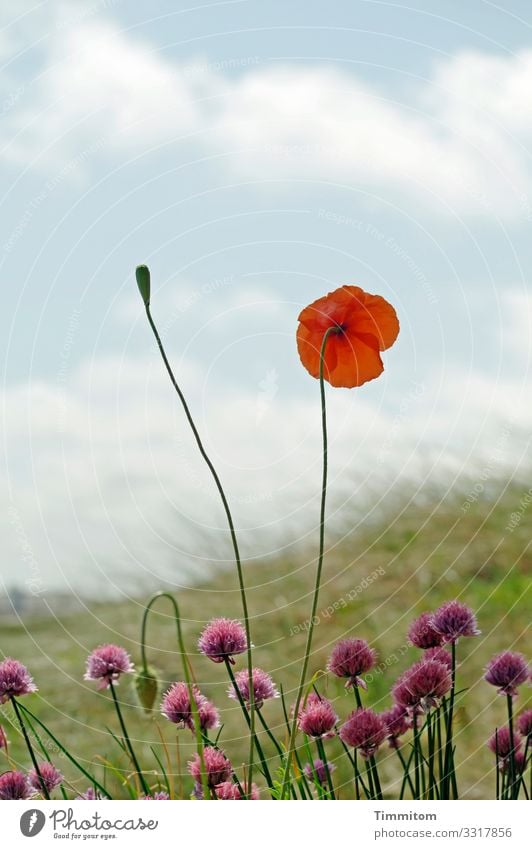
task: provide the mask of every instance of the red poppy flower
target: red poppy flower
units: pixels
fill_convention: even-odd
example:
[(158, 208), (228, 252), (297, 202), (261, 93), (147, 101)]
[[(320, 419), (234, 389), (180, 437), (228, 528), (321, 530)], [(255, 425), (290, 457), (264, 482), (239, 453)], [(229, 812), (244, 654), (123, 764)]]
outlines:
[(336, 328), (336, 332), (330, 334), (327, 340), (324, 357), (324, 377), (332, 386), (350, 388), (361, 385), (379, 376), (384, 368), (380, 354), (394, 343), (399, 332), (399, 322), (394, 308), (381, 296), (369, 294), (357, 286), (346, 285), (317, 300), (303, 310), (299, 316), (299, 326), (297, 332), (297, 346), (302, 363), (312, 376), (318, 378), (320, 370), (320, 353), (324, 334), (330, 328)]

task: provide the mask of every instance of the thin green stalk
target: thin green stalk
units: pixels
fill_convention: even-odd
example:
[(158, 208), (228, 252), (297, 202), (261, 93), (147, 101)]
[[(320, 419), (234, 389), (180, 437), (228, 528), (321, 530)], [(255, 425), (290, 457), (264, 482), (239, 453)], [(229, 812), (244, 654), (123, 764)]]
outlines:
[[(411, 790), (412, 794), (414, 794), (414, 787), (411, 780), (409, 773), (409, 763), (407, 764), (400, 749), (398, 745), (395, 749), (403, 769), (403, 782), (402, 787), (404, 788), (407, 782)], [(402, 793), (400, 797), (402, 800)]]
[(419, 740), (418, 719), (416, 711), (414, 709), (413, 720), (413, 732), (414, 754), (414, 771), (415, 799), (420, 799), (420, 763)]
[(320, 353), (319, 381), (320, 385), (321, 413), (323, 449), (323, 465), (319, 533), (319, 551), (314, 591), (305, 651), (296, 698), (288, 749), (288, 754), (281, 792), (281, 799), (285, 798), (290, 775), (292, 754), (294, 750), (297, 730), (298, 715), (306, 679), (312, 644), (315, 620), (318, 604), (324, 555), (325, 525), (325, 512), (327, 488), (328, 464), (328, 449), (326, 403), (324, 380), (324, 357), (327, 340), (331, 334), (339, 332), (337, 327), (331, 327), (325, 332), (322, 342)]
[(496, 764), (495, 768), (496, 778), (496, 799), (499, 800), (500, 798), (500, 773), (499, 764), (498, 741), (498, 728), (495, 731), (495, 750)]
[(149, 795), (150, 791), (142, 773), (127, 731), (115, 689), (114, 683), (110, 680), (109, 684), (113, 700), (126, 746), (129, 752), (132, 761), (142, 786), (145, 795)]
[(50, 800), (50, 796), (48, 790), (41, 774), (35, 754), (30, 740), (16, 699), (12, 695), (11, 700), (13, 705), (14, 711), (31, 758), (32, 763), (40, 783), (43, 794), (46, 800)]
[(70, 753), (60, 742), (42, 721), (26, 707), (21, 704), (19, 706), (26, 716), (30, 716), (33, 721), (37, 723), (50, 738), (60, 750), (68, 759), (91, 783), (95, 787), (108, 799), (112, 798), (104, 786), (97, 781)]
[[(444, 703), (445, 699), (443, 699), (442, 704), (438, 708), (436, 712), (436, 729), (437, 745), (438, 767), (438, 772), (440, 783), (443, 773), (443, 750), (441, 726), (441, 720), (442, 706)], [(439, 789), (438, 791), (438, 798), (440, 798)], [(439, 783), (438, 787), (442, 785)]]
[(256, 712), (258, 716), (262, 726), (278, 753), (283, 761), (286, 754), (270, 729), (264, 717), (260, 708), (256, 707)]
[(509, 797), (513, 799), (517, 798), (516, 792), (519, 788), (516, 778), (515, 744), (513, 718), (513, 702), (511, 694), (507, 694), (508, 725), (510, 741), (509, 766), (510, 771), (509, 786)]
[(436, 717), (431, 717), (430, 710), (427, 716), (428, 755), (428, 763), (429, 767), (428, 774), (428, 799), (433, 801), (435, 794), (435, 772), (434, 768), (435, 764), (435, 727)]
[[(147, 293), (139, 286), (145, 305), (146, 315), (171, 382), (178, 396), (200, 453), (210, 472), (219, 493), (228, 524), (234, 555), (238, 578), (247, 644), (247, 663), (249, 680), (250, 696), (252, 693), (252, 647), (250, 623), (243, 572), (239, 548), (233, 519), (228, 500), (219, 476), (204, 446), (184, 395), (174, 375), (157, 329), (151, 314), (149, 298), (149, 289)], [(249, 786), (251, 787), (253, 767), (253, 756), (255, 721), (255, 709), (253, 696), (250, 698), (250, 743), (248, 777)], [(137, 268), (137, 283), (139, 281)]]
[(178, 645), (182, 660), (183, 674), (188, 691), (196, 741), (197, 752), (200, 759), (200, 766), (201, 782), (205, 797), (208, 797), (208, 788), (203, 751), (203, 743), (198, 708), (194, 693), (192, 678), (192, 671), (185, 645), (182, 629), (180, 611), (176, 599), (168, 592), (160, 591), (152, 596), (145, 607), (143, 614), (141, 628), (141, 654), (144, 673), (148, 670), (146, 650), (146, 639), (148, 616), (155, 603), (160, 599), (167, 599), (173, 608), (176, 627)]
[[(232, 685), (234, 689), (247, 724), (251, 731), (251, 724), (249, 712), (235, 678), (229, 658), (225, 657), (224, 659), (227, 671)], [(263, 771), (269, 788), (273, 790), (273, 782), (262, 747), (254, 731), (254, 744), (260, 759)], [(249, 698), (250, 704), (253, 697), (253, 681), (249, 694)], [(251, 794), (251, 784), (248, 785), (248, 794)]]
[(334, 788), (324, 747), (323, 742), (321, 738), (316, 738), (316, 744), (318, 752), (319, 757), (323, 763), (330, 795), (331, 799), (335, 800)]
[[(411, 763), (415, 756), (415, 748), (413, 744), (407, 761), (406, 762), (406, 770), (404, 774), (399, 798), (401, 800), (403, 800), (407, 782), (407, 779), (412, 793), (412, 798), (415, 799), (415, 788), (413, 784), (409, 774)], [(401, 757), (402, 763), (405, 760)]]
[(444, 757), (444, 773), (441, 785), (440, 797), (443, 801), (451, 798), (450, 789), (451, 782), (456, 788), (456, 779), (453, 780), (452, 776), (454, 772), (453, 743), (453, 721), (455, 697), (456, 675), (456, 641), (451, 641), (451, 654), (452, 658), (451, 675), (451, 688), (448, 708), (447, 713), (445, 754)]
[[(297, 749), (295, 747), (293, 754), (294, 759), (301, 775), (301, 780), (304, 784), (308, 798), (312, 800), (312, 794), (310, 786), (305, 774)], [(290, 734), (290, 724), (283, 687), (282, 683), (280, 686), (280, 692), (283, 715), (288, 734)], [(298, 782), (300, 789), (301, 790), (300, 782)]]

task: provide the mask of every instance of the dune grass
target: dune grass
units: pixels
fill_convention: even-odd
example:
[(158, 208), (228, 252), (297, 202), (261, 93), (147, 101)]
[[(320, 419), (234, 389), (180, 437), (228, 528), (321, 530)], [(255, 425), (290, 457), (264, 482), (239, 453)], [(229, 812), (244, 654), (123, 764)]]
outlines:
[[(424, 496), (423, 500), (394, 505), (362, 531), (338, 533), (334, 546), (329, 535), (311, 671), (324, 670), (331, 647), (338, 638), (347, 635), (365, 637), (379, 652), (379, 664), (369, 683), (366, 704), (380, 710), (390, 707), (390, 689), (397, 676), (420, 655), (418, 650), (407, 646), (406, 633), (411, 618), (454, 597), (474, 608), (483, 635), (459, 643), (458, 687), (467, 689), (458, 699), (455, 735), (460, 795), (466, 798), (491, 798), (495, 792), (492, 757), (484, 744), (494, 728), (505, 720), (505, 703), (482, 678), (484, 665), (493, 654), (506, 648), (525, 651), (529, 627), (531, 547), (528, 517), (520, 506), (527, 484), (491, 481), (489, 493), (465, 506), (468, 494)], [(125, 794), (119, 780), (120, 770), (128, 771), (127, 760), (107, 730), (119, 733), (111, 700), (83, 678), (85, 657), (94, 646), (111, 640), (127, 647), (138, 665), (142, 599), (103, 604), (88, 603), (64, 614), (57, 604), (50, 614), (21, 623), (13, 618), (0, 623), (0, 652), (19, 659), (31, 669), (40, 691), (25, 700), (82, 763), (90, 766), (118, 797)], [(275, 561), (246, 567), (254, 645), (254, 663), (269, 671), (292, 701), (303, 651), (315, 564), (315, 551), (298, 550)], [(204, 623), (214, 616), (240, 617), (238, 586), (232, 571), (226, 571), (205, 584), (177, 592), (198, 686), (220, 707), (223, 725), (221, 743), (237, 768), (246, 760), (247, 740), (238, 705), (227, 698), (225, 669), (198, 656), (195, 642)], [(118, 689), (131, 736), (150, 783), (157, 788), (155, 746), (170, 775), (175, 794), (187, 796), (191, 788), (185, 765), (193, 750), (191, 734), (178, 731), (156, 712), (146, 717), (136, 702), (130, 682), (123, 680)], [(151, 617), (148, 630), (149, 660), (159, 670), (162, 686), (182, 678), (171, 609), (162, 601)], [(395, 753), (384, 747), (379, 756), (386, 797), (396, 797), (400, 773)], [(324, 676), (318, 686), (333, 702), (342, 720), (355, 707), (340, 682)], [(339, 763), (334, 776), (340, 797), (351, 797), (350, 775), (336, 740), (327, 743), (328, 758)], [(7, 731), (13, 762), (28, 768), (28, 757), (4, 707), (2, 722)], [(275, 733), (287, 739), (279, 700), (265, 705), (264, 713)], [(88, 785), (50, 744), (49, 755), (79, 791)], [(263, 745), (275, 772), (279, 764), (266, 738)], [(102, 766), (105, 760), (118, 767), (118, 773)], [(515, 707), (523, 708), (524, 693)]]

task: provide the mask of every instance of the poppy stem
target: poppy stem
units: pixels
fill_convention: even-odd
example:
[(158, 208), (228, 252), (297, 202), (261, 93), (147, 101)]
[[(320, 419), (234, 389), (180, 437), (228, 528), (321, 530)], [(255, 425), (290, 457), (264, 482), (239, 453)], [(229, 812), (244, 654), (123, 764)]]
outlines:
[(327, 487), (328, 463), (328, 451), (326, 405), (326, 401), (324, 381), (324, 358), (327, 341), (330, 335), (338, 332), (338, 328), (334, 326), (326, 330), (321, 344), (319, 378), (320, 388), (323, 450), (323, 466), (319, 531), (319, 551), (314, 592), (305, 651), (296, 698), (290, 736), (285, 769), (280, 796), (281, 800), (285, 799), (290, 779), (290, 774), (297, 730), (298, 715), (306, 679), (312, 644), (314, 626), (318, 604), (324, 555), (325, 521), (325, 511)]
[(208, 789), (204, 758), (204, 749), (197, 702), (194, 695), (193, 682), (194, 677), (192, 667), (186, 651), (182, 629), (180, 612), (177, 600), (169, 592), (159, 591), (152, 596), (146, 605), (143, 613), (141, 629), (141, 652), (143, 671), (147, 673), (148, 667), (146, 649), (146, 637), (148, 617), (152, 608), (159, 599), (168, 599), (173, 609), (176, 628), (178, 647), (181, 655), (185, 682), (187, 686), (191, 711), (193, 720), (197, 751), (200, 761), (200, 768), (201, 782), (205, 796), (208, 796)]
[(212, 462), (205, 449), (184, 395), (174, 375), (155, 324), (151, 314), (149, 300), (144, 299), (147, 318), (172, 384), (178, 396), (200, 452), (212, 476), (221, 499), (228, 525), (233, 548), (240, 592), (247, 646), (247, 662), (249, 683), (250, 703), (249, 708), (250, 726), (248, 785), (251, 789), (254, 755), (255, 719), (255, 708), (253, 691), (252, 656), (252, 647), (249, 616), (243, 572), (239, 548), (233, 518), (225, 492), (219, 476)]

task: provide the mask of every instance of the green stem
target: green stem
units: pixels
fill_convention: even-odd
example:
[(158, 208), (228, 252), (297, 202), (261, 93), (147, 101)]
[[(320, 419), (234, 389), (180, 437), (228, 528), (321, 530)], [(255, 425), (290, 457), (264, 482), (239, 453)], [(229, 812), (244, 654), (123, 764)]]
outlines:
[(415, 792), (414, 799), (420, 799), (420, 773), (419, 775), (420, 765), (419, 740), (418, 721), (418, 717), (414, 708), (413, 721), (413, 732), (414, 754), (414, 776)]
[(205, 798), (208, 796), (208, 784), (206, 775), (203, 751), (203, 741), (198, 708), (194, 693), (192, 678), (192, 671), (186, 650), (182, 629), (180, 611), (176, 599), (168, 592), (160, 591), (153, 595), (145, 607), (142, 619), (141, 632), (141, 654), (144, 673), (148, 668), (146, 650), (146, 637), (148, 617), (152, 608), (157, 601), (163, 598), (169, 601), (173, 609), (176, 627), (178, 647), (182, 658), (183, 674), (188, 691), (190, 704), (193, 720), (197, 751), (200, 759), (200, 766), (201, 782)]
[(414, 796), (414, 787), (411, 780), (409, 773), (409, 763), (407, 764), (400, 749), (398, 745), (395, 749), (402, 766), (403, 772), (402, 793), (401, 791), (400, 798), (402, 799), (406, 784), (407, 782)]
[[(249, 712), (235, 678), (229, 658), (225, 657), (224, 659), (230, 680), (235, 692), (247, 724), (251, 731), (251, 725)], [(262, 747), (254, 731), (254, 743), (257, 750), (264, 774), (269, 788), (273, 789), (273, 782)], [(249, 698), (250, 704), (253, 697), (253, 681), (252, 688), (249, 693)], [(251, 795), (251, 784), (248, 784), (248, 795)]]
[(26, 728), (17, 702), (15, 698), (11, 696), (11, 701), (13, 705), (14, 711), (27, 747), (35, 771), (40, 783), (43, 794), (46, 800), (50, 800), (50, 796), (45, 783), (42, 777)]
[(335, 798), (334, 788), (324, 747), (323, 742), (321, 738), (316, 738), (316, 744), (319, 756), (323, 763), (330, 795), (330, 798), (334, 800)]
[(516, 798), (516, 790), (519, 786), (516, 780), (515, 742), (514, 736), (513, 717), (513, 704), (511, 695), (507, 694), (508, 723), (510, 742), (509, 765), (510, 774), (509, 783), (509, 798), (514, 799)]
[(103, 785), (101, 784), (80, 764), (60, 742), (43, 722), (24, 705), (20, 705), (21, 710), (35, 722), (39, 725), (57, 747), (67, 758), (91, 783), (97, 789), (108, 799), (112, 798)]
[(149, 795), (150, 791), (142, 773), (128, 734), (117, 697), (114, 684), (111, 680), (109, 683), (111, 692), (119, 722), (121, 728), (125, 743), (129, 752), (132, 761), (142, 786), (145, 795)]
[(496, 799), (499, 800), (500, 798), (500, 774), (499, 763), (498, 740), (498, 728), (495, 731), (495, 762), (496, 784)]
[(205, 449), (184, 395), (174, 375), (155, 324), (151, 314), (149, 302), (145, 302), (146, 315), (154, 336), (169, 377), (182, 405), (184, 412), (193, 434), (199, 451), (211, 474), (221, 499), (228, 525), (233, 548), (238, 578), (247, 644), (247, 661), (250, 695), (250, 739), (248, 780), (250, 788), (252, 782), (255, 715), (252, 680), (252, 648), (250, 622), (243, 572), (239, 548), (233, 518), (226, 495), (219, 476), (212, 462)]
[(446, 800), (450, 799), (450, 787), (451, 783), (455, 784), (451, 776), (454, 772), (453, 743), (453, 721), (455, 697), (456, 673), (456, 641), (452, 640), (451, 645), (452, 664), (451, 671), (451, 689), (448, 709), (447, 713), (445, 753), (444, 758), (444, 774), (442, 784), (442, 791), (440, 795), (441, 800)]
[(295, 741), (297, 730), (298, 714), (306, 679), (312, 643), (315, 619), (317, 611), (324, 555), (325, 523), (325, 512), (327, 488), (328, 462), (328, 449), (326, 403), (324, 380), (324, 357), (327, 340), (332, 333), (338, 333), (337, 326), (327, 329), (323, 337), (320, 353), (319, 381), (320, 385), (321, 413), (323, 449), (323, 465), (319, 533), (319, 553), (316, 574), (315, 585), (305, 651), (296, 698), (288, 750), (288, 754), (280, 798), (284, 800), (290, 776), (292, 754), (295, 747)]

